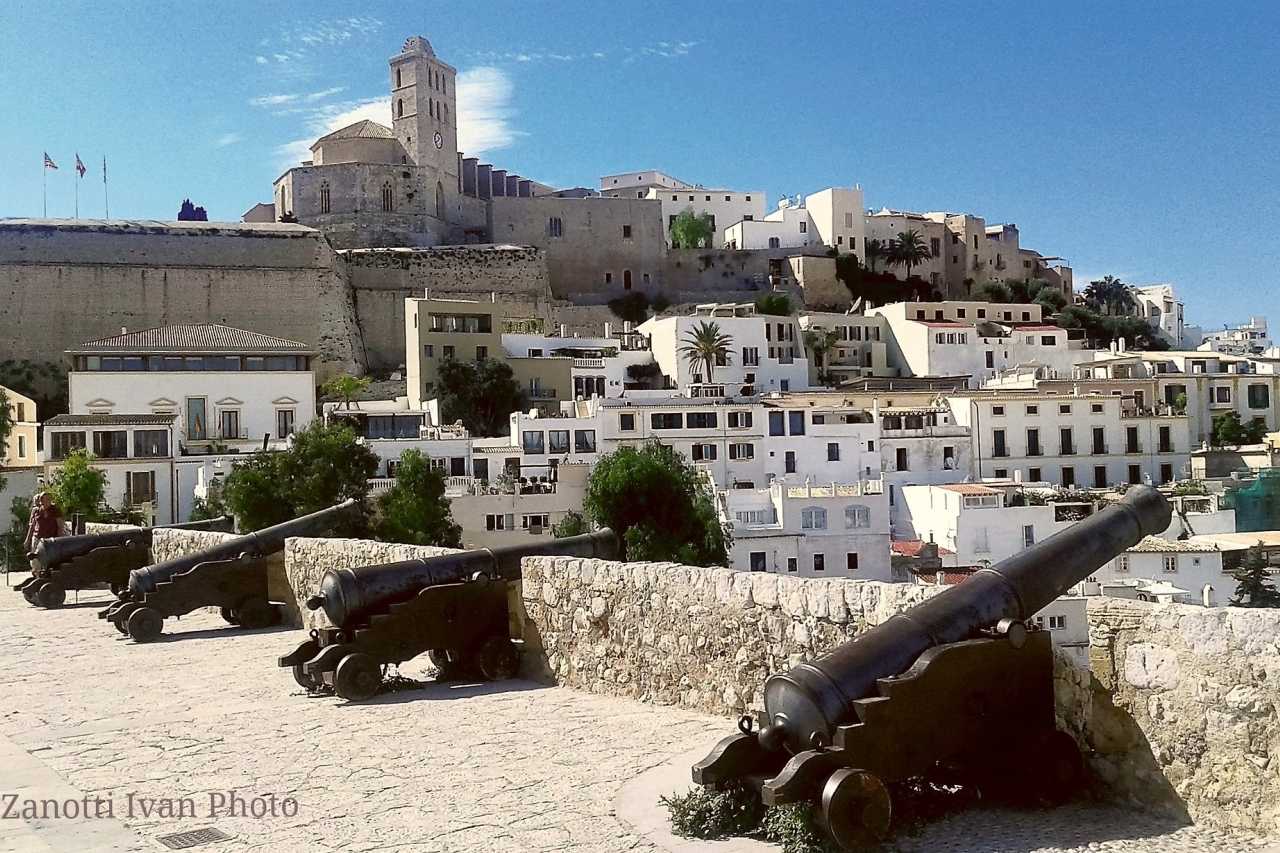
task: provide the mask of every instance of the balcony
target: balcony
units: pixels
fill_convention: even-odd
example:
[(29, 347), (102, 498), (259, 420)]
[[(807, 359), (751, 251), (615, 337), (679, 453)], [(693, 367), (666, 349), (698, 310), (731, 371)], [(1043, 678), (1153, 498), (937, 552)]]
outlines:
[(531, 400), (544, 400), (559, 399), (555, 388), (544, 388), (540, 386), (526, 389)]
[(823, 485), (806, 484), (802, 486), (786, 486), (786, 495), (790, 498), (821, 498), (844, 497), (858, 497), (883, 494), (883, 480), (868, 480), (855, 483), (842, 484), (834, 483)]
[(573, 361), (573, 367), (577, 369), (603, 369), (605, 360), (602, 358), (575, 358)]
[(147, 492), (126, 492), (124, 499), (125, 505), (131, 507), (136, 507), (145, 504), (155, 504), (157, 501), (157, 494), (154, 490)]

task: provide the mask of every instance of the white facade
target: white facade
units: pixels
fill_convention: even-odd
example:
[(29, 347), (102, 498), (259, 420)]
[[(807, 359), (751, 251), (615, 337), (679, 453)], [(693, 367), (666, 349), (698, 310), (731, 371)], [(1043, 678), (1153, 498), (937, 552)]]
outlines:
[(865, 263), (866, 231), (865, 227), (863, 191), (860, 186), (847, 187), (831, 187), (809, 195), (805, 197), (804, 204), (822, 243), (842, 253), (853, 252)]
[(747, 220), (764, 219), (766, 195), (762, 190), (735, 190), (720, 188), (709, 188), (689, 183), (653, 169), (603, 176), (600, 180), (600, 191), (603, 196), (657, 200), (661, 202), (661, 212), (665, 238), (670, 246), (670, 227), (676, 216), (688, 210), (699, 216), (710, 215), (714, 245), (727, 225)]
[(92, 455), (91, 466), (106, 473), (105, 501), (112, 509), (133, 509), (151, 524), (167, 524), (182, 520), (176, 486), (174, 460), (178, 439), (174, 415), (100, 415), (72, 414), (55, 416), (44, 424), (45, 457), (44, 474), (47, 483), (72, 452), (82, 450)]
[[(946, 294), (947, 265), (943, 252), (947, 234), (944, 224), (921, 214), (883, 209), (877, 212), (866, 214), (864, 218), (865, 240), (878, 240), (886, 250), (899, 234), (909, 231), (915, 231), (930, 254), (929, 258), (911, 269), (911, 275), (923, 279), (942, 294)], [(890, 265), (886, 258), (877, 264), (877, 271), (887, 271), (904, 280), (908, 277), (906, 267), (901, 265)]]
[(742, 571), (767, 571), (804, 577), (842, 577), (884, 581), (893, 580), (890, 559), (887, 501), (880, 481), (814, 484), (776, 478), (767, 489), (719, 491), (718, 500), (721, 516), (732, 528), (730, 567)]
[(1201, 341), (1188, 340), (1189, 335), (1184, 333), (1184, 346), (1195, 346), (1199, 349), (1203, 349), (1240, 355), (1262, 355), (1275, 346), (1269, 336), (1266, 317), (1251, 316), (1248, 322), (1225, 327), (1220, 330), (1204, 331), (1201, 335)]
[(807, 209), (793, 204), (785, 198), (776, 210), (761, 219), (740, 220), (724, 228), (720, 234), (719, 245), (728, 249), (752, 250), (802, 247), (821, 243), (821, 238)]
[(937, 544), (951, 552), (941, 557), (945, 566), (968, 566), (996, 563), (1022, 551), (1072, 524), (1083, 514), (1091, 514), (1092, 507), (1084, 504), (1010, 505), (1009, 490), (986, 485), (966, 484), (903, 486), (901, 492), (904, 509), (904, 527), (910, 527), (910, 537)]
[(1218, 546), (1193, 539), (1182, 541), (1172, 541), (1156, 537), (1146, 537), (1140, 543), (1099, 569), (1078, 587), (1086, 596), (1099, 594), (1153, 601), (1161, 601), (1210, 606), (1226, 606), (1234, 594), (1238, 582), (1223, 569), (1223, 552)]
[(618, 338), (612, 335), (612, 323), (605, 323), (605, 335), (601, 337), (570, 337), (546, 335), (503, 333), (501, 340), (506, 356), (515, 358), (572, 357), (571, 377), (574, 385), (573, 399), (584, 400), (594, 397), (616, 397), (621, 395), (629, 381), (628, 370), (633, 367), (653, 364), (653, 358), (644, 335), (633, 332), (623, 332)]
[[(756, 315), (754, 305), (725, 304), (721, 305), (699, 305), (693, 315), (653, 318), (641, 325), (638, 330), (649, 336), (653, 357), (670, 383), (683, 390), (691, 385), (720, 384), (728, 394), (805, 390), (809, 387), (809, 368), (802, 331), (795, 317)], [(728, 356), (708, 377), (704, 366), (691, 364), (683, 350), (692, 332), (703, 323), (712, 324), (731, 339)]]
[(1157, 284), (1133, 288), (1132, 293), (1136, 304), (1135, 314), (1146, 321), (1162, 340), (1173, 348), (1196, 346), (1200, 343), (1186, 340), (1184, 317), (1184, 304), (1178, 300), (1171, 284)]

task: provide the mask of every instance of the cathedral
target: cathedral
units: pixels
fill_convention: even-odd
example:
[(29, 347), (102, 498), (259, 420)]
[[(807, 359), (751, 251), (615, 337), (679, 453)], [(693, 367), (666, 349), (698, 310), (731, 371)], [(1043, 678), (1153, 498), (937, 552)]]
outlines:
[(528, 196), (549, 194), (553, 189), (465, 157), (458, 151), (456, 69), (438, 58), (427, 39), (415, 35), (389, 63), (391, 128), (367, 119), (321, 136), (311, 147), (312, 159), (286, 171), (275, 183), (273, 204), (262, 211), (277, 221), (295, 221), (321, 230), (335, 248), (418, 246), (488, 242), (487, 203), (494, 196)]

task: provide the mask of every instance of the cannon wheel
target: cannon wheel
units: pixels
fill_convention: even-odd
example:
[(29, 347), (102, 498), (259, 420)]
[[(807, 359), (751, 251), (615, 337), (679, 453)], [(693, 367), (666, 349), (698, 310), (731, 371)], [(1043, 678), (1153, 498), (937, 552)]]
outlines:
[(369, 699), (377, 693), (382, 683), (382, 668), (370, 655), (358, 652), (347, 655), (339, 662), (334, 675), (335, 692), (342, 698), (354, 702)]
[(29, 604), (36, 605), (36, 583), (30, 583), (23, 587), (21, 591), (23, 596)]
[(237, 625), (240, 621), (234, 609), (227, 607), (220, 607), (220, 614), (224, 621), (232, 625)]
[(269, 627), (276, 622), (278, 612), (263, 598), (251, 597), (241, 602), (235, 609), (235, 615), (240, 625), (247, 629), (257, 629)]
[(66, 591), (64, 587), (55, 581), (47, 581), (40, 585), (35, 594), (37, 604), (42, 607), (50, 609), (60, 607), (66, 600)]
[(163, 617), (155, 609), (148, 607), (140, 607), (128, 615), (127, 624), (127, 634), (137, 642), (149, 642), (159, 637), (163, 629)]
[[(292, 665), (292, 674), (296, 682), (302, 687), (310, 691), (314, 690), (319, 686), (314, 678), (304, 672), (302, 663)], [(319, 645), (315, 640), (310, 640), (293, 653), (305, 661), (315, 656), (319, 651)]]
[(476, 655), (476, 663), (480, 673), (486, 680), (493, 681), (510, 679), (515, 676), (519, 668), (519, 652), (511, 640), (503, 636), (494, 636), (487, 639), (481, 646)]
[(830, 836), (844, 850), (855, 851), (874, 847), (887, 836), (892, 814), (891, 800), (887, 789), (880, 778), (866, 771), (852, 768), (842, 768), (833, 772), (824, 785), (821, 797), (820, 820)]
[(452, 652), (447, 649), (431, 649), (428, 653), (428, 657), (437, 670), (436, 678), (440, 681), (446, 681), (458, 679), (465, 675), (466, 667), (464, 661), (460, 659), (457, 652)]

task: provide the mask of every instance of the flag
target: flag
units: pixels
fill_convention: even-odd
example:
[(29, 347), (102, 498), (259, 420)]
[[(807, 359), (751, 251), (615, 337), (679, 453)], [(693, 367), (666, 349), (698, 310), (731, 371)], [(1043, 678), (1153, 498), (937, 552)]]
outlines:
[(103, 162), (103, 181), (105, 185), (107, 182), (107, 160), (104, 155)]
[(78, 173), (80, 178), (83, 178), (86, 171), (86, 168), (79, 157), (77, 152), (75, 155), (75, 168)]
[(59, 168), (54, 161), (50, 158), (46, 151), (44, 154), (44, 168), (57, 170)]

